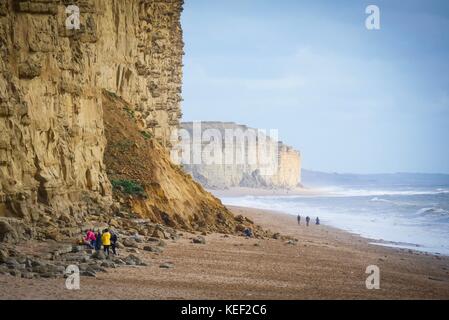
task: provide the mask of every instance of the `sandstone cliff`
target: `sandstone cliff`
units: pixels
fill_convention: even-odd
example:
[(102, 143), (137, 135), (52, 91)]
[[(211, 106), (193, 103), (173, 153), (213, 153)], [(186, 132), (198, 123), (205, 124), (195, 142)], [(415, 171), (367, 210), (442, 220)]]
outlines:
[[(191, 154), (186, 161), (181, 160), (182, 165), (185, 170), (192, 174), (193, 178), (207, 188), (220, 189), (238, 186), (258, 188), (294, 188), (300, 183), (301, 161), (300, 153), (292, 148), (268, 136), (268, 132), (260, 134), (258, 130), (230, 122), (203, 122), (196, 124), (186, 122), (181, 124), (181, 128), (187, 132), (188, 140), (180, 143), (175, 152), (179, 154), (186, 152)], [(223, 156), (209, 163), (204, 158), (218, 141), (218, 150), (222, 152)], [(199, 150), (202, 158), (200, 163), (195, 162), (195, 154)], [(182, 129), (179, 135), (182, 136)], [(183, 143), (187, 143), (187, 147)]]
[(64, 28), (65, 8), (60, 1), (2, 1), (0, 12), (0, 42), (1, 46), (0, 79), (0, 215), (17, 217), (38, 222), (45, 205), (57, 211), (69, 211), (76, 219), (85, 209), (83, 197), (102, 198), (107, 201), (111, 194), (111, 189), (105, 172), (102, 158), (106, 141), (103, 132), (102, 111), (99, 107), (100, 91), (97, 81), (103, 59), (98, 38), (102, 35), (96, 26), (100, 19), (96, 5), (86, 1), (80, 6), (82, 10), (83, 28), (79, 33), (70, 32)]
[[(149, 183), (145, 184), (147, 195), (153, 192), (158, 195), (145, 202), (136, 202), (132, 206), (138, 213), (174, 225), (190, 227), (215, 222), (220, 212), (228, 217), (229, 213), (216, 199), (205, 193), (178, 170), (171, 167), (167, 159), (162, 156), (161, 148), (170, 146), (170, 133), (179, 124), (180, 112), (183, 44), (180, 22), (183, 0), (74, 0), (69, 2), (64, 0), (0, 0), (0, 219), (0, 235), (4, 235), (12, 229), (27, 236), (51, 236), (63, 228), (82, 224), (88, 217), (105, 215), (118, 211), (112, 200), (113, 194), (103, 158), (106, 146), (103, 103), (105, 90), (124, 103), (138, 129), (146, 138), (155, 139), (152, 157), (140, 160), (150, 162)], [(66, 8), (68, 4), (78, 6), (80, 11), (80, 30), (67, 29), (65, 22), (67, 17)], [(189, 210), (181, 210), (181, 206), (193, 203)], [(210, 208), (213, 218), (206, 217)]]

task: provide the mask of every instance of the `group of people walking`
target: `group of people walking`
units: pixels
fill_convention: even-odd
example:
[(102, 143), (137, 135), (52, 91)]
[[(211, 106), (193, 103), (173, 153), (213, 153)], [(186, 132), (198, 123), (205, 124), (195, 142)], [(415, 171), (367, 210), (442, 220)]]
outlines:
[[(305, 218), (306, 222), (306, 226), (309, 226), (311, 218), (308, 216)], [(298, 225), (301, 225), (301, 217), (298, 213), (297, 219)], [(316, 217), (315, 223), (316, 225), (320, 225), (320, 221), (319, 217)]]
[(118, 237), (116, 233), (108, 229), (104, 229), (101, 233), (99, 229), (96, 234), (93, 229), (87, 231), (86, 235), (83, 239), (84, 244), (97, 251), (99, 251), (103, 248), (104, 252), (108, 257), (110, 254), (110, 249), (114, 255), (117, 255), (117, 245)]

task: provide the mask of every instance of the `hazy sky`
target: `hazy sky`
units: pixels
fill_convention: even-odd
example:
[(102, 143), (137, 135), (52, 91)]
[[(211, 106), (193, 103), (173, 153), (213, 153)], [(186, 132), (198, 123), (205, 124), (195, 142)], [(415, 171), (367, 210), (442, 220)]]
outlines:
[[(301, 151), (305, 168), (326, 171), (366, 173), (395, 172), (449, 172), (449, 1), (406, 1), (402, 0), (372, 1), (225, 0), (186, 0), (183, 16), (183, 25), (186, 48), (183, 95), (185, 100), (183, 104), (184, 121), (201, 120), (231, 121), (265, 129), (279, 129), (280, 139)], [(370, 31), (365, 28), (365, 8), (370, 4), (378, 5), (381, 13), (381, 30)]]

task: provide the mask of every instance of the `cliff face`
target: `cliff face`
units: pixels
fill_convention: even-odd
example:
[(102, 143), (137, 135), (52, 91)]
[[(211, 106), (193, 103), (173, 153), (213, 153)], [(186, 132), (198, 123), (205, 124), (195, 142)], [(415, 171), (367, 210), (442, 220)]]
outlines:
[(289, 188), (298, 186), (301, 182), (301, 157), (299, 152), (288, 146), (281, 144), (278, 150), (279, 156), (278, 167), (278, 171), (274, 178), (274, 185)]
[(128, 102), (141, 130), (148, 131), (164, 145), (170, 145), (170, 132), (179, 125), (179, 120), (182, 116), (180, 106), (181, 99), (183, 46), (182, 33), (180, 22), (183, 0), (129, 0), (125, 1), (117, 0), (95, 0), (98, 15), (97, 20), (97, 30), (101, 30), (98, 40), (97, 52), (102, 54), (98, 65), (98, 86), (116, 94)]
[(65, 29), (65, 7), (58, 1), (2, 1), (0, 23), (1, 60), (0, 65), (0, 215), (15, 216), (23, 218), (32, 218), (26, 208), (39, 203), (58, 209), (83, 210), (69, 204), (80, 200), (83, 192), (93, 197), (110, 197), (111, 189), (106, 176), (102, 159), (106, 141), (103, 134), (102, 111), (99, 107), (99, 88), (97, 81), (101, 58), (98, 39), (100, 35), (96, 25), (97, 16), (95, 4), (86, 2), (81, 6), (84, 28), (78, 33), (71, 33)]
[[(229, 122), (201, 122), (198, 128), (191, 122), (181, 123), (181, 127), (191, 139), (183, 142), (174, 151), (180, 158), (183, 151), (191, 154), (187, 157), (180, 161), (184, 169), (192, 175), (194, 179), (206, 187), (220, 189), (239, 186), (243, 187), (264, 188), (292, 188), (297, 186), (300, 182), (301, 157), (299, 152), (281, 142), (276, 141), (264, 134), (256, 138), (259, 130)], [(209, 162), (205, 161), (205, 157), (217, 151), (213, 146), (217, 147), (222, 153), (222, 157)], [(199, 150), (201, 154), (201, 162), (195, 161), (195, 154)], [(229, 139), (230, 135), (234, 138)]]
[[(0, 219), (19, 218), (28, 225), (57, 228), (84, 222), (87, 217), (113, 211), (112, 189), (103, 158), (106, 146), (103, 104), (105, 92), (109, 92), (119, 99), (125, 101), (127, 114), (131, 115), (139, 131), (147, 137), (156, 139), (161, 148), (170, 145), (170, 132), (179, 125), (183, 45), (180, 18), (183, 0), (74, 0), (69, 2), (64, 0), (0, 0)], [(66, 8), (68, 4), (78, 6), (80, 13), (80, 30), (66, 28)], [(179, 196), (179, 203), (188, 204), (191, 198), (183, 198), (186, 194), (165, 187), (170, 181), (165, 181), (164, 198)], [(228, 213), (216, 199), (198, 191), (197, 200), (206, 204), (212, 200), (212, 207)], [(171, 202), (160, 208), (162, 213), (180, 209)], [(164, 166), (160, 166), (158, 179), (177, 178), (174, 170), (169, 177), (163, 174)], [(150, 209), (140, 209), (148, 216), (164, 203), (160, 202)], [(191, 188), (188, 182), (180, 180), (179, 188)], [(4, 223), (0, 233), (9, 228)], [(16, 222), (8, 220), (10, 226)]]

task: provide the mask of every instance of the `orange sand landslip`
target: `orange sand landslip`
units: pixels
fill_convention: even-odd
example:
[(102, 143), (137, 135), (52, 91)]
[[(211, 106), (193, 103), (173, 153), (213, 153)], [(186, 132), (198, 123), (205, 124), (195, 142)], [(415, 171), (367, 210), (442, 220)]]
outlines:
[[(110, 269), (108, 273), (99, 273), (97, 279), (82, 277), (80, 291), (70, 291), (64, 288), (64, 279), (40, 280), (17, 279), (9, 276), (0, 276), (0, 299), (95, 299), (101, 297), (91, 292), (108, 292), (109, 299), (449, 299), (449, 258), (370, 245), (366, 239), (325, 226), (298, 227), (294, 217), (279, 213), (253, 209), (230, 207), (235, 214), (244, 214), (263, 226), (272, 230), (295, 236), (300, 242), (295, 246), (280, 240), (259, 240), (219, 234), (209, 234), (205, 245), (193, 244), (190, 239), (191, 234), (185, 234), (176, 242), (169, 242), (163, 255), (147, 253), (144, 258), (151, 266)], [(368, 290), (365, 285), (367, 265), (378, 265), (381, 273), (380, 290)], [(165, 262), (172, 262), (175, 268), (163, 269), (158, 266)]]

